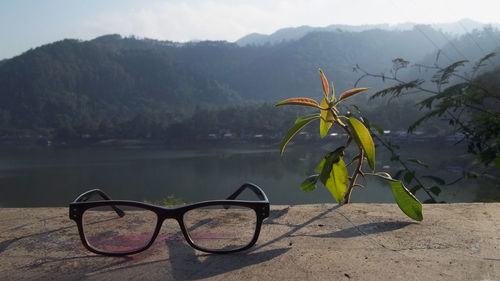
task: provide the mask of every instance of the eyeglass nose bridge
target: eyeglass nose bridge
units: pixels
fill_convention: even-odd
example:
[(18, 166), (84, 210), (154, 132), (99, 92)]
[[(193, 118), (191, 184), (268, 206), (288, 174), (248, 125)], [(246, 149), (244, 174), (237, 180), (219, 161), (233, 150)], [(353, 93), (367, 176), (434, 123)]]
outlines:
[(177, 221), (178, 225), (181, 228), (177, 230), (182, 230), (183, 234), (184, 232), (183, 217), (184, 211), (180, 209), (179, 209), (162, 208), (158, 213), (157, 211), (158, 219), (158, 227), (161, 228), (165, 222), (169, 220), (173, 220)]
[(171, 208), (161, 207), (161, 209), (156, 212), (158, 216), (159, 222), (162, 223), (166, 220), (169, 219), (174, 219), (180, 222), (182, 221), (183, 212), (184, 213), (182, 209), (176, 208)]
[[(166, 208), (162, 208), (158, 213), (157, 211), (158, 218), (158, 222), (156, 236), (163, 231), (169, 231), (178, 235), (182, 237), (183, 236), (186, 241), (192, 246), (194, 245), (191, 239), (187, 233), (187, 229), (185, 227), (183, 220), (184, 211), (182, 210)], [(164, 229), (165, 223), (169, 222), (173, 223), (173, 221), (177, 221), (177, 225), (174, 229), (173, 227), (168, 229)]]

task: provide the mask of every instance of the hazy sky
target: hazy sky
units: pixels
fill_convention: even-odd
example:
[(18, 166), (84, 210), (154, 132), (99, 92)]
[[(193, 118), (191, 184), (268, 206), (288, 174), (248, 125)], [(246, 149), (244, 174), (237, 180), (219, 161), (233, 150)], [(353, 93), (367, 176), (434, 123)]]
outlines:
[(453, 1), (445, 0), (316, 0), (248, 0), (140, 0), (135, 1), (123, 0), (0, 0), (0, 59), (9, 58), (37, 46), (66, 38), (89, 39), (105, 34), (114, 33), (165, 40), (179, 41), (200, 40), (221, 40), (234, 41), (247, 34), (255, 32), (269, 34), (280, 28), (300, 25), (325, 26), (332, 24), (346, 24), (353, 25), (383, 23), (395, 24), (404, 22), (429, 23), (452, 22), (463, 18), (467, 18), (486, 23), (500, 23), (500, 2), (496, 0)]

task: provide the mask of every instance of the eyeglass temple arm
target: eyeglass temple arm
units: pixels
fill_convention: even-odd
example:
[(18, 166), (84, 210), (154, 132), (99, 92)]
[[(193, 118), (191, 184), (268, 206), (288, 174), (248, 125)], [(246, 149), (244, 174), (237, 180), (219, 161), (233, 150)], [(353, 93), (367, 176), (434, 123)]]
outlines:
[[(96, 194), (100, 196), (105, 200), (112, 200), (108, 195), (101, 190), (99, 189), (92, 189), (94, 190), (90, 190), (82, 194), (75, 199), (74, 202), (84, 202), (88, 200), (92, 195)], [(113, 210), (121, 217), (122, 217), (125, 215), (124, 211), (123, 211), (115, 206), (112, 205)]]
[(268, 201), (268, 199), (265, 193), (259, 187), (254, 184), (250, 183), (245, 183), (232, 194), (228, 197), (225, 199), (229, 200), (233, 200), (235, 199), (247, 188), (251, 190), (257, 195), (260, 200), (263, 200)]

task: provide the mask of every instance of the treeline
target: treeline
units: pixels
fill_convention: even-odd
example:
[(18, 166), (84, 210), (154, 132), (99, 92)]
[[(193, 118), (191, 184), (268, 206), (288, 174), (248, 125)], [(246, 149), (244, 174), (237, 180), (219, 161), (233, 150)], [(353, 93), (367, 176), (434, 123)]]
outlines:
[[(168, 139), (195, 139), (214, 134), (233, 134), (245, 137), (258, 135), (269, 136), (284, 131), (297, 115), (296, 110), (283, 111), (272, 106), (276, 101), (295, 96), (304, 96), (319, 99), (321, 91), (317, 70), (320, 66), (334, 83), (337, 93), (351, 88), (360, 74), (352, 71), (356, 63), (369, 70), (382, 71), (390, 67), (392, 58), (401, 57), (411, 61), (428, 60), (435, 50), (423, 34), (444, 45), (443, 50), (471, 48), (470, 37), (459, 38), (451, 45), (444, 40), (440, 32), (428, 27), (422, 27), (408, 31), (394, 31), (372, 30), (360, 32), (317, 32), (308, 34), (299, 40), (270, 45), (241, 47), (235, 44), (220, 41), (179, 44), (174, 42), (120, 37), (116, 35), (103, 36), (90, 41), (64, 40), (33, 49), (11, 59), (0, 61), (0, 137), (7, 138), (22, 136), (66, 139), (145, 138)], [(418, 115), (413, 99), (393, 105), (389, 111), (384, 101), (368, 101), (368, 93), (352, 99), (373, 121), (391, 129), (402, 128)], [(486, 42), (500, 41), (500, 33), (496, 30), (487, 29), (468, 35), (488, 49)], [(359, 85), (375, 88), (386, 86), (378, 79)], [(471, 61), (476, 53), (464, 51)]]

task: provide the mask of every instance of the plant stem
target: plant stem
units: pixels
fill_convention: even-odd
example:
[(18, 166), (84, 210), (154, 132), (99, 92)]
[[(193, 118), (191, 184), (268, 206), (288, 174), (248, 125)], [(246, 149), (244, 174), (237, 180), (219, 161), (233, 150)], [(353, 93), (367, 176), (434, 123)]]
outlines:
[[(349, 185), (344, 196), (343, 204), (346, 204), (350, 202), (351, 192), (352, 194), (353, 189), (356, 184), (357, 176), (364, 173), (361, 171), (361, 167), (364, 160), (364, 152), (361, 146), (358, 145), (359, 153), (357, 157), (358, 159), (358, 163), (356, 168), (350, 180)], [(336, 123), (343, 128), (346, 132), (349, 137), (346, 146), (347, 147), (352, 139), (352, 135), (350, 131), (348, 126), (341, 122)], [(340, 121), (340, 119), (337, 120)]]

